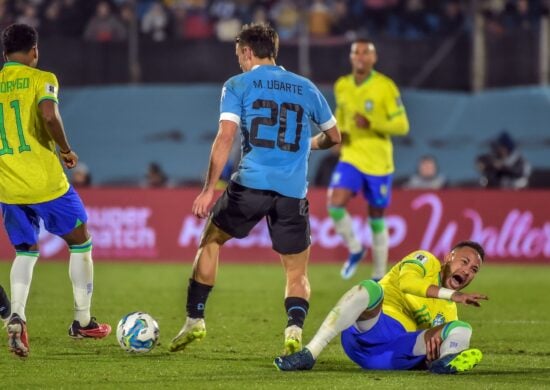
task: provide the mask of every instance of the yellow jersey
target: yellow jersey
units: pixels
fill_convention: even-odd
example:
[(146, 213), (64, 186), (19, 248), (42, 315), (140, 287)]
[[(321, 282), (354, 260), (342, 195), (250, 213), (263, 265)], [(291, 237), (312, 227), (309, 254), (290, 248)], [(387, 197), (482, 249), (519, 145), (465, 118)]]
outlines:
[[(365, 174), (381, 176), (391, 174), (394, 170), (392, 136), (405, 135), (409, 132), (409, 124), (405, 109), (402, 103), (399, 91), (394, 82), (386, 76), (373, 70), (367, 79), (358, 86), (352, 74), (340, 77), (335, 84), (334, 90), (336, 105), (335, 115), (338, 125), (344, 136), (344, 141), (342, 145), (340, 161), (349, 163)], [(370, 121), (370, 129), (357, 128), (354, 118), (356, 113), (361, 114)]]
[(415, 251), (406, 256), (389, 271), (380, 282), (384, 292), (383, 312), (401, 323), (407, 331), (424, 330), (451, 321), (458, 319), (456, 303), (448, 300), (426, 297), (427, 288), (431, 285), (441, 286), (440, 277), (441, 263), (434, 255), (426, 251)]
[(0, 72), (0, 202), (8, 204), (34, 204), (56, 199), (65, 193), (70, 187), (56, 151), (56, 145), (41, 117), (38, 105), (47, 98), (57, 103), (58, 81), (54, 74), (36, 69), (16, 62), (6, 62)]

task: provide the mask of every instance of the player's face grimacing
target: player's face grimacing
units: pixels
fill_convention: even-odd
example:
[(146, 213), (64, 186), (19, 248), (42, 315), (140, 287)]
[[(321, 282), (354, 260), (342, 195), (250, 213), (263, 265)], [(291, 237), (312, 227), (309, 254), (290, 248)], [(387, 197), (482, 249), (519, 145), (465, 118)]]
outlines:
[(366, 43), (358, 42), (351, 45), (350, 59), (354, 72), (361, 74), (370, 73), (377, 59), (375, 47), (372, 43)]
[(460, 290), (466, 287), (473, 280), (480, 268), (481, 264), (481, 260), (477, 251), (472, 248), (466, 246), (454, 250), (446, 256), (445, 261), (442, 278), (442, 283), (444, 287), (456, 290)]

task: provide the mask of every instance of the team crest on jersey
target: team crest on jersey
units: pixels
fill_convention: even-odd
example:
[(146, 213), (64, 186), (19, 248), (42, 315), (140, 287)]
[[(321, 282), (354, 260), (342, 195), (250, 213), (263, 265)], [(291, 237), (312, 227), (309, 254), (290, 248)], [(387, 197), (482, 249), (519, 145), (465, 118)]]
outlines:
[(432, 322), (432, 327), (433, 327), (444, 324), (446, 322), (445, 319), (444, 315), (442, 313), (438, 313), (435, 317), (433, 321)]
[(365, 101), (365, 110), (368, 112), (372, 111), (374, 107), (374, 102), (371, 100), (369, 99)]

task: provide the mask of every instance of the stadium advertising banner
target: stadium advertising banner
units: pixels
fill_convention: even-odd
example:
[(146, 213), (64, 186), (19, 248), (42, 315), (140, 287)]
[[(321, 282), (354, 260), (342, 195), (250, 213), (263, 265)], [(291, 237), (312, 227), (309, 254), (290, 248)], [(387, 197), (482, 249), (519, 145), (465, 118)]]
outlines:
[[(397, 260), (409, 252), (421, 248), (440, 256), (447, 252), (456, 241), (471, 239), (482, 243), (491, 262), (550, 263), (550, 193), (542, 191), (519, 191), (446, 190), (438, 192), (394, 191), (392, 204), (387, 213), (386, 221), (389, 228), (390, 260)], [(94, 246), (94, 258), (125, 261), (142, 260), (192, 262), (205, 221), (195, 218), (191, 213), (191, 205), (199, 189), (171, 189), (161, 190), (139, 189), (90, 189), (79, 191), (87, 207)], [(312, 242), (312, 262), (342, 261), (346, 256), (346, 251), (326, 212), (326, 191), (314, 188), (309, 194)], [(273, 252), (266, 224), (261, 222), (246, 239), (229, 241), (222, 250), (221, 261), (251, 262), (280, 261)], [(356, 232), (368, 248), (371, 240), (369, 225), (365, 218), (366, 206), (362, 200), (355, 199), (350, 206)], [(67, 258), (63, 240), (44, 232), (40, 237), (40, 250), (42, 258)], [(0, 235), (0, 259), (11, 260), (14, 252), (2, 228)]]

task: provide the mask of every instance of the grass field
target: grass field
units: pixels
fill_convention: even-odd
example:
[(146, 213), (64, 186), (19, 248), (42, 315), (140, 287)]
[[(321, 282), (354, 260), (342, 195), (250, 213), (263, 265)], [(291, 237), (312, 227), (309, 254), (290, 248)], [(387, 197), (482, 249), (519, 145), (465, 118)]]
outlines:
[[(289, 389), (335, 389), (374, 388), (447, 389), (454, 388), (489, 389), (550, 388), (550, 267), (485, 265), (470, 290), (488, 294), (491, 299), (480, 308), (459, 307), (460, 317), (471, 323), (474, 329), (473, 344), (484, 352), (484, 361), (470, 373), (452, 376), (440, 376), (422, 372), (401, 372), (363, 371), (348, 361), (336, 339), (326, 349), (311, 372), (280, 373), (272, 364), (272, 359), (282, 351), (282, 332), (286, 322), (282, 300), (284, 275), (279, 265), (243, 265), (223, 264), (207, 308), (207, 337), (181, 353), (169, 353), (166, 347), (183, 323), (187, 280), (191, 265), (96, 263), (93, 313), (99, 320), (111, 323), (114, 330), (121, 316), (135, 310), (149, 311), (158, 321), (161, 331), (161, 344), (147, 355), (129, 355), (120, 349), (113, 334), (105, 340), (71, 340), (66, 333), (72, 318), (72, 296), (67, 263), (42, 261), (36, 265), (27, 311), (31, 350), (28, 359), (20, 359), (10, 355), (6, 347), (0, 355), (0, 388), (64, 388), (68, 389), (103, 388), (244, 389), (280, 388)], [(311, 265), (310, 272), (312, 291), (311, 307), (304, 331), (306, 342), (312, 336), (327, 312), (345, 290), (360, 279), (360, 275), (351, 281), (341, 281), (337, 265)], [(9, 262), (0, 262), (0, 283), (9, 289)], [(366, 266), (360, 271), (368, 276)]]

